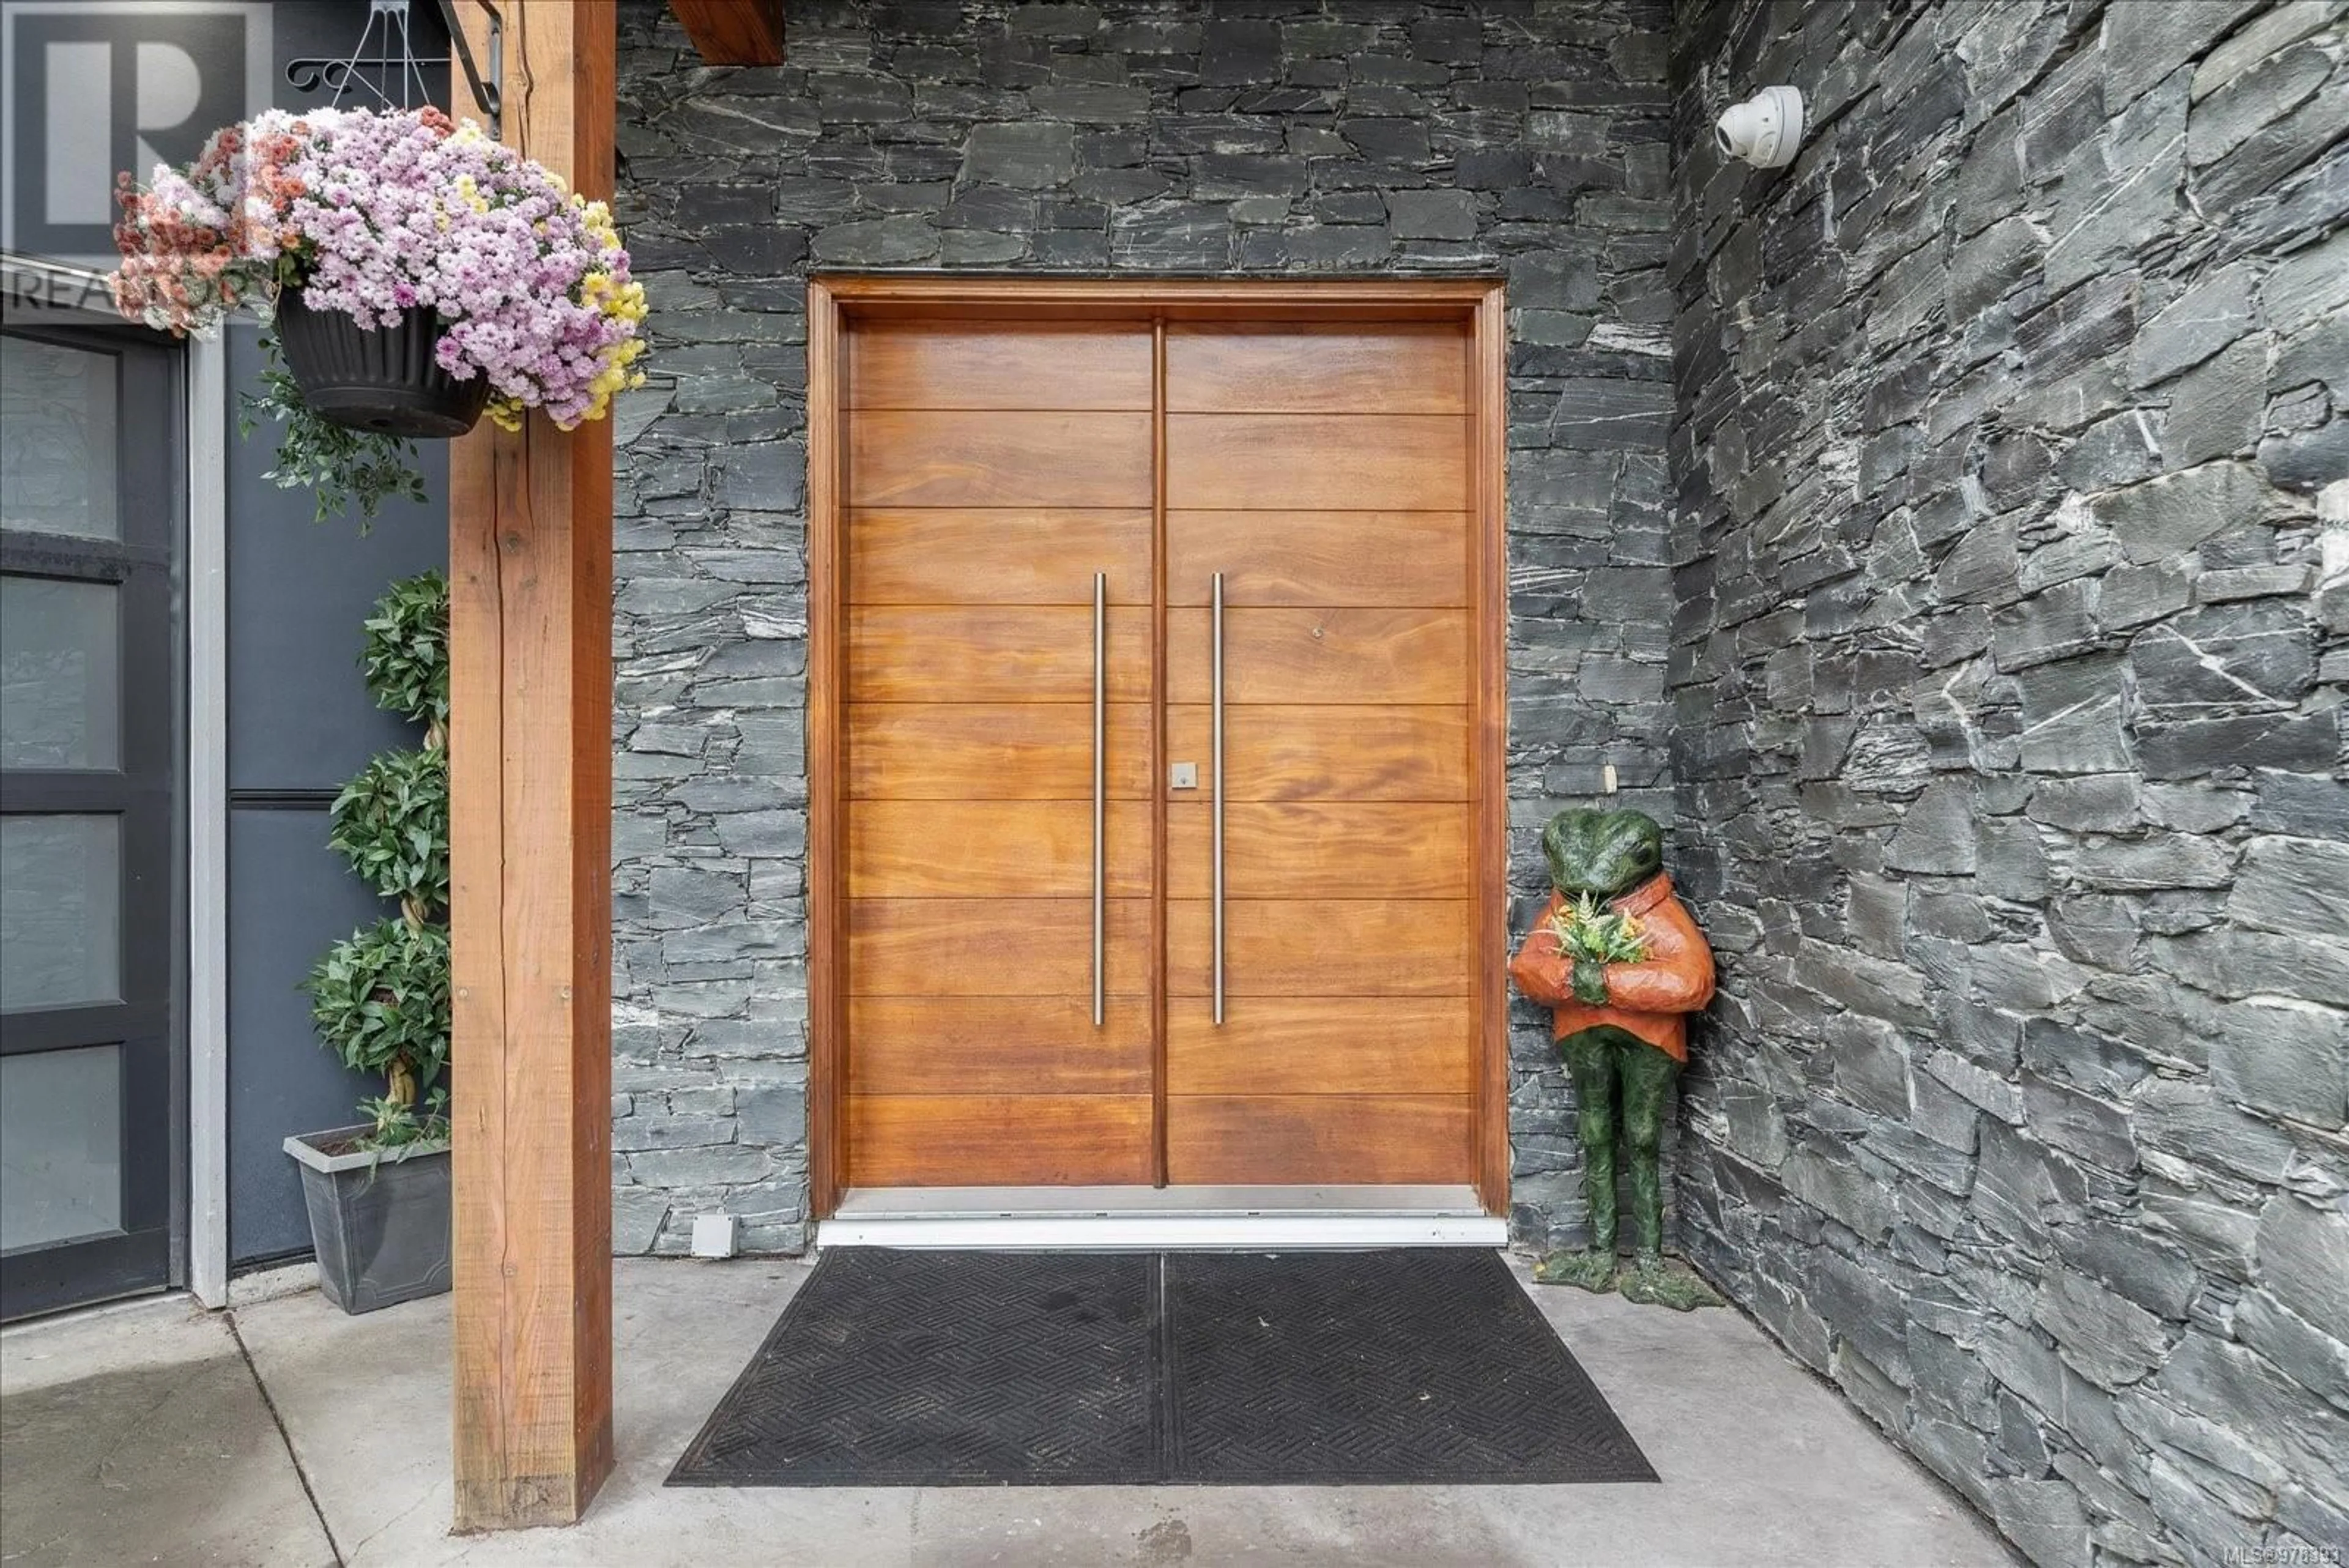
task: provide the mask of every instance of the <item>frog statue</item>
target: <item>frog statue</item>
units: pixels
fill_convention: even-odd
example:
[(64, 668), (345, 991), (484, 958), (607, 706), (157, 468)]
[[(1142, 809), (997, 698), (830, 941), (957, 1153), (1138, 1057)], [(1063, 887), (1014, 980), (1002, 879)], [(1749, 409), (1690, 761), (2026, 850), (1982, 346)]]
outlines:
[[(1555, 1036), (1575, 1088), (1589, 1213), (1588, 1250), (1554, 1253), (1537, 1265), (1536, 1279), (1602, 1292), (1617, 1287), (1627, 1299), (1687, 1310), (1720, 1300), (1684, 1263), (1667, 1263), (1662, 1254), (1660, 1140), (1672, 1085), (1686, 1060), (1685, 1014), (1704, 1008), (1715, 988), (1710, 949), (1662, 871), (1662, 834), (1655, 820), (1638, 811), (1578, 809), (1559, 812), (1547, 826), (1541, 838), (1554, 888), (1552, 898), (1509, 967), (1522, 994), (1554, 1010)], [(1632, 1198), (1633, 1256), (1628, 1269), (1618, 1264), (1618, 1111)]]

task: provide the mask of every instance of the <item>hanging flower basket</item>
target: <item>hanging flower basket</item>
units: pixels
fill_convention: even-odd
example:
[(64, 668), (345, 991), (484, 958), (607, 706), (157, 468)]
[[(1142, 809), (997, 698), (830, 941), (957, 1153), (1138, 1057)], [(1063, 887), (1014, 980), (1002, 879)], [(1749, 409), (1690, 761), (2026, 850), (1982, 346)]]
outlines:
[(490, 382), (482, 376), (460, 381), (440, 367), (435, 354), (444, 334), (439, 313), (413, 306), (402, 311), (395, 326), (367, 328), (342, 310), (312, 310), (301, 291), (287, 291), (277, 301), (276, 327), (285, 359), (307, 407), (325, 419), (350, 428), (399, 438), (451, 438), (465, 433), (478, 421), (490, 398)]
[(208, 336), (242, 306), (274, 321), (263, 390), (247, 408), (282, 422), (275, 483), (316, 489), (320, 517), (355, 503), (368, 516), (388, 497), (423, 498), (410, 440), (460, 435), (483, 414), (512, 431), (535, 409), (563, 430), (605, 416), (615, 393), (639, 383), (645, 302), (605, 205), (572, 192), (554, 172), (434, 109), (270, 112), (216, 132), (192, 164), (158, 167), (144, 191), (121, 175), (115, 301), (125, 316), (175, 333)]

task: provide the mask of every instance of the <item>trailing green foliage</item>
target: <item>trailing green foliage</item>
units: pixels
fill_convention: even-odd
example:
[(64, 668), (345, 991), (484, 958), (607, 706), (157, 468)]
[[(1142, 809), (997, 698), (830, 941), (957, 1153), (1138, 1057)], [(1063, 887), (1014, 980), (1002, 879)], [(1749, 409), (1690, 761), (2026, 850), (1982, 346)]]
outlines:
[(311, 997), (313, 1022), (322, 1038), (347, 1068), (384, 1075), (392, 1097), (411, 1105), (417, 1093), (429, 1088), (447, 1066), (450, 1032), (450, 937), (442, 928), (396, 918), (376, 923), (335, 944), (311, 972), (303, 988)]
[(436, 1087), (427, 1096), (424, 1114), (419, 1116), (416, 1106), (388, 1096), (361, 1101), (359, 1107), (373, 1126), (362, 1141), (374, 1149), (386, 1150), (418, 1143), (446, 1142), (450, 1136), (446, 1087)]
[(385, 898), (398, 900), (412, 919), (428, 919), (449, 906), (449, 777), (445, 753), (437, 749), (380, 753), (339, 794), (332, 805), (329, 845), (347, 857), (354, 871)]
[(357, 507), (363, 534), (386, 501), (425, 502), (426, 496), (415, 444), (408, 439), (352, 429), (326, 420), (308, 406), (279, 355), (274, 334), (264, 334), (267, 358), (260, 375), (262, 392), (243, 394), (239, 421), (240, 438), (249, 438), (264, 415), (285, 426), (278, 443), (276, 464), (263, 475), (282, 489), (309, 489), (315, 495), (315, 520), (322, 522)]
[(360, 1104), (372, 1128), (361, 1144), (378, 1149), (447, 1137), (446, 1089), (434, 1086), (447, 1068), (450, 1040), (450, 961), (448, 928), (450, 803), (444, 732), (448, 712), (447, 584), (440, 572), (429, 572), (393, 584), (367, 619), (362, 664), (378, 704), (428, 726), (423, 748), (381, 753), (339, 794), (333, 806), (329, 842), (382, 897), (398, 901), (400, 912), (334, 944), (304, 982), (320, 1040), (352, 1070), (381, 1075), (387, 1092)]
[(432, 570), (392, 584), (364, 624), (365, 642), (362, 662), (367, 685), (379, 706), (425, 725), (433, 736), (446, 726), (449, 712), (448, 584), (442, 572)]

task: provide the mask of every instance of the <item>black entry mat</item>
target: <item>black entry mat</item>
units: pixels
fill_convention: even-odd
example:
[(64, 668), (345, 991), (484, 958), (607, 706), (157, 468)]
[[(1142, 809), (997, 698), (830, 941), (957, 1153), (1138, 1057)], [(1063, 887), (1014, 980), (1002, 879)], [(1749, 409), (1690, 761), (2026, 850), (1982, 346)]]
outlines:
[(670, 1485), (777, 1485), (1547, 1483), (1655, 1480), (1657, 1476), (1602, 1397), (1494, 1253), (1470, 1248), (1261, 1254), (976, 1252), (852, 1248), (827, 1253), (672, 1472)]

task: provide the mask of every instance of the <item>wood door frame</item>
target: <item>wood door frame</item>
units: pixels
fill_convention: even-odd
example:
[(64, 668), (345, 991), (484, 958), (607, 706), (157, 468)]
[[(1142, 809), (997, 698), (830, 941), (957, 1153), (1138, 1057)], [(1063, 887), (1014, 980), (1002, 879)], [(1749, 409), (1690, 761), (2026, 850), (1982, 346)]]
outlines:
[(1476, 1087), (1474, 1125), (1475, 1186), (1488, 1214), (1506, 1215), (1509, 1198), (1507, 994), (1506, 446), (1507, 409), (1503, 283), (1490, 278), (1206, 279), (1045, 277), (989, 275), (820, 275), (809, 278), (807, 304), (807, 760), (810, 816), (807, 862), (809, 1220), (829, 1218), (844, 1189), (845, 990), (840, 980), (847, 937), (843, 782), (846, 612), (843, 601), (844, 333), (852, 319), (1457, 320), (1472, 329), (1474, 522), (1472, 580), (1472, 756)]

